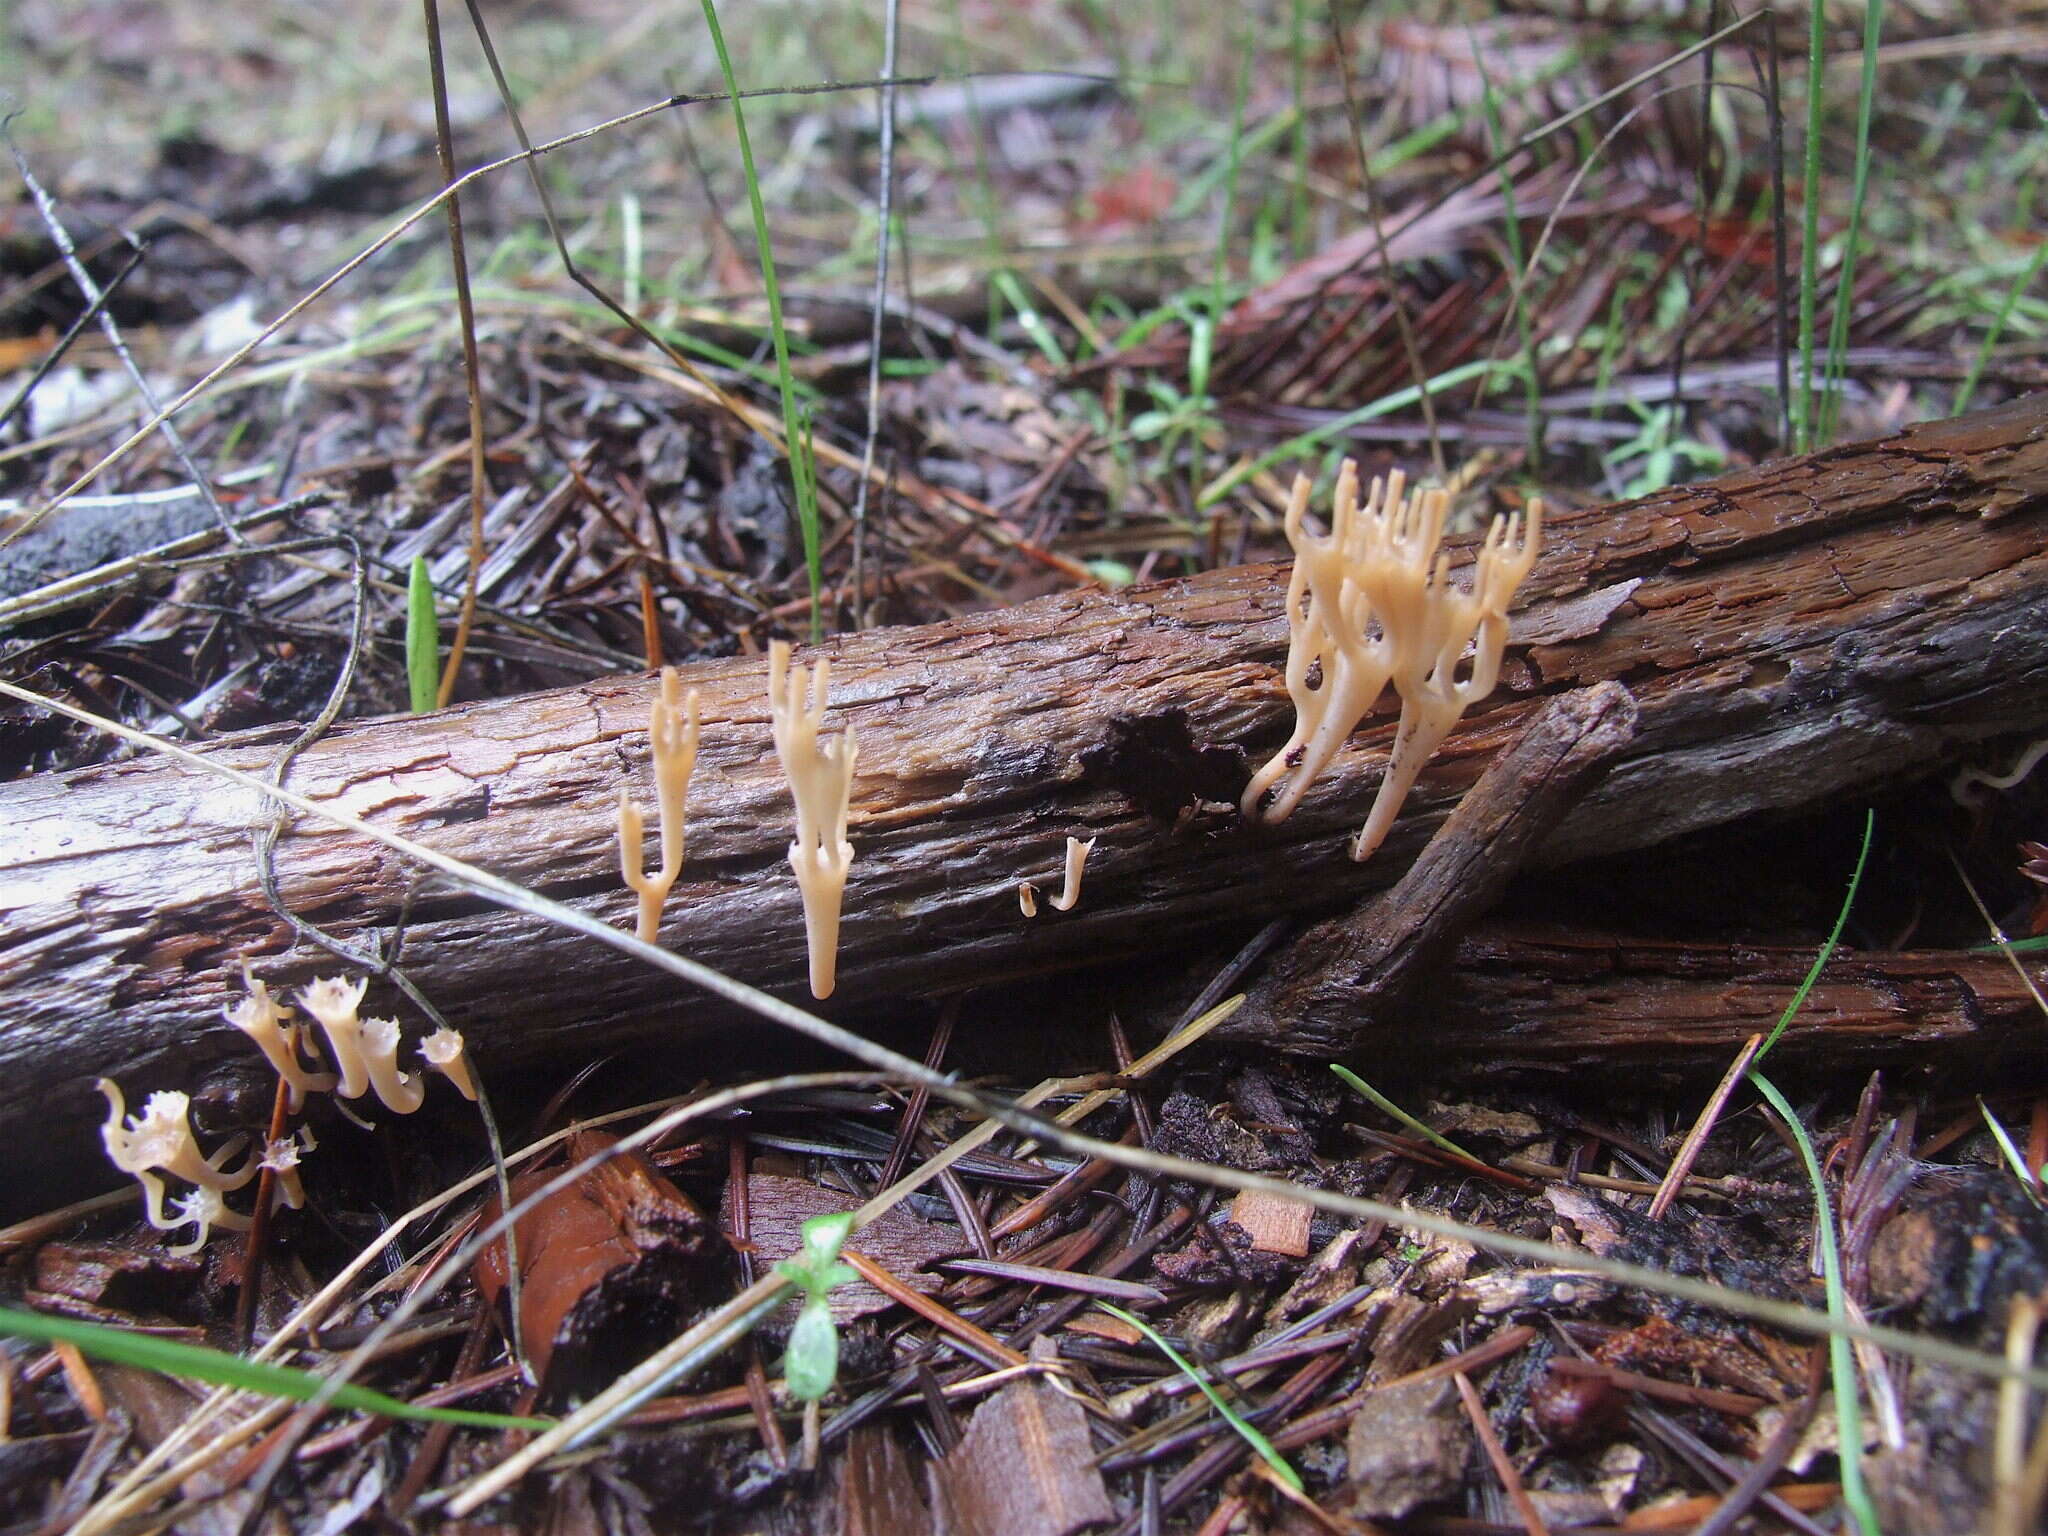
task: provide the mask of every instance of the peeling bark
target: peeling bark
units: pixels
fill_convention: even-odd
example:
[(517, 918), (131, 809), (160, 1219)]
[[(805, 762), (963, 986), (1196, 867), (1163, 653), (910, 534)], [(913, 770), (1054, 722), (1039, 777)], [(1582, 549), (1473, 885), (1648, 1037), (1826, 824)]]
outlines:
[[(1276, 829), (1243, 826), (1230, 801), (1288, 731), (1280, 571), (1254, 566), (1131, 590), (1066, 592), (1006, 611), (834, 640), (830, 727), (860, 732), (837, 1002), (951, 989), (1150, 952), (1246, 917), (1330, 907), (1391, 883), (1480, 770), (1548, 696), (1615, 678), (1638, 700), (1639, 733), (1606, 780), (1555, 831), (1538, 862), (1637, 848), (1759, 812), (1790, 810), (1927, 771), (1973, 740), (2048, 727), (2048, 396), (1615, 506), (1555, 517), (1523, 600), (1500, 687), (1445, 745), (1380, 854), (1358, 867), (1344, 853), (1383, 770), (1393, 713), (1373, 714), (1294, 817)], [(337, 968), (322, 956), (284, 953), (289, 934), (258, 891), (250, 834), (267, 814), (248, 793), (151, 759), (0, 785), (0, 1132), (38, 1131), (15, 1165), (25, 1176), (87, 1151), (95, 1076), (117, 1072), (133, 1091), (186, 1083), (206, 1064), (249, 1051), (217, 1011), (238, 994), (241, 956), (278, 986)], [(621, 782), (648, 799), (647, 676), (409, 717), (345, 722), (293, 766), (292, 787), (631, 927), (634, 902), (617, 877), (612, 818)], [(399, 858), (352, 835), (304, 820), (279, 840), (279, 887), (290, 908), (346, 938), (387, 940), (406, 905), (405, 967), (466, 1034), (482, 1068), (544, 1057), (581, 1062), (623, 1039), (678, 1030), (673, 984), (616, 955), (417, 878)], [(805, 995), (800, 899), (784, 858), (792, 811), (770, 747), (764, 664), (758, 657), (685, 667), (702, 696), (703, 744), (691, 793), (688, 853), (662, 940), (748, 981)], [(1079, 909), (1023, 920), (1016, 883), (1056, 872), (1067, 835), (1098, 838)], [(260, 772), (287, 735), (276, 729), (218, 743), (219, 759)], [(700, 1028), (721, 1017), (691, 1000)]]

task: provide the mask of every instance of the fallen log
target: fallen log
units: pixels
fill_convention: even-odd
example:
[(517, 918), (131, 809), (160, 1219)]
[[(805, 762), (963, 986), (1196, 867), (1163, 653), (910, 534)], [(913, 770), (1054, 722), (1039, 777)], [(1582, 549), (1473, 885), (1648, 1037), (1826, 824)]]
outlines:
[[(1523, 600), (1500, 686), (1440, 751), (1381, 853), (1361, 867), (1344, 853), (1384, 766), (1392, 713), (1372, 716), (1291, 820), (1273, 829), (1244, 825), (1233, 804), (1252, 767), (1286, 738), (1284, 581), (1275, 566), (1245, 567), (1120, 592), (1070, 591), (997, 613), (835, 639), (829, 729), (851, 722), (861, 739), (850, 829), (855, 846), (834, 1003), (949, 990), (1160, 950), (1252, 916), (1330, 908), (1391, 883), (1480, 770), (1548, 696), (1612, 678), (1626, 683), (1640, 708), (1635, 741), (1543, 846), (1539, 863), (1636, 848), (1761, 812), (1789, 810), (1933, 769), (1963, 744), (2048, 727), (2048, 395), (1553, 521)], [(286, 987), (338, 966), (301, 948), (258, 888), (251, 834), (270, 814), (247, 792), (147, 758), (0, 785), (0, 1133), (38, 1132), (11, 1162), (25, 1177), (85, 1150), (96, 1076), (117, 1073), (132, 1090), (177, 1085), (249, 1046), (218, 1015), (240, 993), (239, 961)], [(288, 782), (300, 791), (630, 927), (633, 900), (619, 883), (612, 817), (622, 782), (648, 804), (647, 677), (631, 677), (413, 717), (343, 722), (295, 763)], [(483, 1068), (546, 1056), (583, 1060), (620, 1041), (716, 1025), (721, 1015), (612, 953), (419, 878), (396, 856), (351, 834), (302, 819), (278, 842), (278, 893), (288, 908), (344, 939), (388, 940), (403, 919), (403, 967), (467, 1035)], [(703, 745), (691, 793), (688, 855), (662, 940), (743, 979), (800, 995), (806, 962), (798, 895), (786, 862), (790, 805), (770, 748), (763, 664), (758, 658), (694, 663), (684, 679), (703, 693)], [(1068, 834), (1098, 839), (1078, 909), (1024, 920), (1014, 894), (1021, 879), (1051, 880)], [(262, 772), (290, 734), (280, 727), (219, 742), (219, 760)]]
[[(1367, 1030), (1356, 1043), (1375, 1058), (1480, 1084), (1496, 1079), (1621, 1082), (1646, 1090), (1720, 1071), (1750, 1035), (1771, 1032), (1812, 964), (1814, 947), (1672, 941), (1526, 921), (1488, 919), (1460, 941), (1438, 987), (1395, 1029)], [(1905, 1067), (1979, 1090), (2008, 1069), (2014, 1086), (2038, 1080), (2048, 1023), (2033, 991), (2002, 954), (1955, 950), (1843, 951), (1834, 956), (1773, 1051), (1773, 1061), (1825, 1066), (1852, 1084), (1874, 1067)]]

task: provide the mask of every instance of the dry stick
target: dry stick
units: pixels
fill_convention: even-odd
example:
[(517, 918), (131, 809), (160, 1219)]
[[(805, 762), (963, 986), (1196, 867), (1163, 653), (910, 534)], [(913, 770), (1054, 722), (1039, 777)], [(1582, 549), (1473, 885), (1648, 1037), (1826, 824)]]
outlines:
[[(854, 628), (863, 628), (863, 597), (867, 551), (867, 509), (880, 423), (881, 354), (889, 272), (889, 246), (892, 214), (896, 115), (896, 86), (886, 83), (879, 94), (878, 230), (870, 334), (867, 418), (853, 515), (854, 529), (851, 581)], [(885, 0), (883, 78), (894, 77), (897, 61), (900, 0)]]
[[(252, 1340), (277, 1178), (267, 1154), (285, 1137), (291, 1111), (292, 1085), (285, 1077), (278, 1077), (265, 1145), (265, 1157), (257, 1180), (254, 1207), (244, 1249), (243, 1268), (235, 1318), (235, 1337), (237, 1350), (247, 1350)], [(288, 1046), (296, 1057), (296, 1046)]]
[(1649, 1220), (1660, 1221), (1678, 1196), (1734, 1088), (1740, 1083), (1763, 1043), (1764, 1036), (1759, 1032), (1749, 1037), (1711, 1095), (1662, 1180), (1646, 1213)]
[(1254, 989), (1241, 1016), (1221, 1032), (1226, 1039), (1286, 1020), (1295, 1031), (1392, 1016), (1419, 979), (1435, 970), (1470, 922), (1497, 902), (1511, 876), (1578, 800), (1594, 786), (1634, 737), (1638, 713), (1633, 698), (1619, 683), (1605, 682), (1557, 697), (1542, 707), (1514, 743), (1492, 761), (1397, 884), (1369, 900), (1354, 912), (1310, 927), (1281, 954)]
[[(1005, 1101), (937, 1074), (899, 1053), (682, 955), (651, 946), (592, 915), (553, 901), (472, 865), (134, 727), (0, 680), (0, 696), (46, 709), (358, 833), (426, 865), (493, 903), (591, 938), (863, 1063), (875, 1073), (930, 1087), (933, 1094), (985, 1118), (985, 1124), (913, 1175), (921, 1182), (1005, 1127), (1085, 1157), (1103, 1157), (1139, 1172), (1301, 1201), (1335, 1215), (1396, 1223), (1501, 1255), (1578, 1270), (1806, 1335), (1862, 1338), (1881, 1348), (2001, 1380), (2012, 1377), (2048, 1389), (2048, 1371), (1886, 1325), (1852, 1322), (1800, 1305), (1479, 1227), (1430, 1213), (1098, 1140), (1033, 1114), (1023, 1101)], [(661, 1372), (712, 1334), (736, 1337), (739, 1319), (700, 1325), (614, 1385), (632, 1382), (624, 1397), (668, 1379)], [(412, 1293), (356, 1353), (371, 1351), (436, 1295), (455, 1271), (453, 1267)], [(531, 1467), (576, 1434), (597, 1401), (618, 1401), (607, 1392), (572, 1420), (542, 1435), (505, 1466)], [(728, 1306), (766, 1310), (784, 1291), (763, 1281)], [(525, 1204), (507, 1211), (472, 1243), (479, 1252), (524, 1211)], [(856, 1214), (870, 1222), (901, 1195), (886, 1190)], [(623, 1151), (674, 1127), (661, 1122), (616, 1144)], [(465, 1493), (462, 1513), (489, 1496), (480, 1483)], [(589, 1170), (581, 1163), (562, 1176), (561, 1188)], [(527, 1198), (536, 1203), (557, 1190), (551, 1183)], [(1049, 1083), (1032, 1101), (1040, 1102), (1059, 1086)], [(317, 1398), (305, 1411), (318, 1414), (327, 1404)], [(614, 1149), (584, 1162), (595, 1168)]]
[[(451, 700), (472, 627), (485, 555), (483, 527), (489, 489), (486, 475), (485, 440), (480, 369), (475, 323), (458, 194), (448, 195), (445, 210), (462, 343), (470, 435), (471, 499), (467, 572), (456, 627), (437, 692), (437, 707), (446, 707)], [(424, 22), (436, 127), (436, 144), (444, 184), (454, 185), (453, 146), (437, 0), (423, 0)]]
[(1487, 1457), (1515, 1508), (1529, 1536), (1548, 1536), (1548, 1529), (1496, 1433), (1477, 1390), (1464, 1372), (1459, 1370), (1453, 1377), (1465, 1411)]

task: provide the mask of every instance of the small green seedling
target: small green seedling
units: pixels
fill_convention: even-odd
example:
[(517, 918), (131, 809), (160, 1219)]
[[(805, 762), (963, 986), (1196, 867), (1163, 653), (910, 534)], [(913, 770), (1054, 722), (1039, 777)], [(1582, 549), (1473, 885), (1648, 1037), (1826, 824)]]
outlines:
[(436, 708), (439, 676), (438, 633), (434, 591), (425, 558), (416, 555), (410, 565), (405, 650), (411, 712), (430, 713)]
[(811, 1217), (802, 1224), (802, 1255), (778, 1262), (775, 1273), (800, 1289), (805, 1297), (788, 1341), (783, 1364), (784, 1381), (793, 1397), (808, 1403), (823, 1399), (835, 1384), (838, 1356), (838, 1336), (827, 1300), (830, 1290), (857, 1278), (854, 1269), (837, 1259), (842, 1245), (852, 1230), (854, 1213), (846, 1212)]

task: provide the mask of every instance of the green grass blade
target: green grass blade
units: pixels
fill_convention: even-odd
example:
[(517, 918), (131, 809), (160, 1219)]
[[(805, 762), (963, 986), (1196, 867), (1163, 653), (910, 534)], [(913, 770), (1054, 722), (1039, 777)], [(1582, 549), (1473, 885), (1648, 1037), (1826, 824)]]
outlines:
[(1331, 1071), (1348, 1086), (1426, 1141), (1468, 1162), (1478, 1164), (1481, 1160), (1406, 1111), (1366, 1082), (1354, 1072), (1340, 1064), (1331, 1064)]
[[(1777, 1041), (1805, 1001), (1837, 945), (1853, 907), (1874, 838), (1875, 810), (1867, 812), (1863, 840), (1852, 876), (1833, 929), (1773, 1031), (1753, 1057), (1746, 1076), (1786, 1124), (1797, 1145), (1814, 1196), (1828, 1315), (1846, 1325), (1850, 1315), (1842, 1283), (1838, 1237), (1821, 1167), (1805, 1127), (1781, 1092), (1756, 1068), (1765, 1054)], [(1844, 1332), (1829, 1337), (1831, 1376), (1836, 1409), (1843, 1500), (1862, 1536), (1879, 1536), (1879, 1522), (1861, 1471), (1862, 1437), (1858, 1380), (1850, 1341)]]
[(335, 1386), (314, 1373), (273, 1364), (252, 1362), (212, 1348), (101, 1325), (0, 1306), (0, 1333), (47, 1343), (68, 1343), (96, 1359), (294, 1401), (308, 1401), (325, 1392), (333, 1406), (396, 1418), (490, 1429), (544, 1430), (553, 1426), (550, 1420), (466, 1410), (416, 1406), (374, 1390), (354, 1385)]
[[(1968, 409), (1994, 347), (2008, 325), (2022, 295), (2030, 290), (2048, 258), (2048, 242), (2035, 246), (2031, 257), (2009, 287), (1974, 357), (1952, 407), (1952, 414), (1961, 415)], [(2022, 219), (2024, 223), (2025, 199), (2022, 199)]]
[(2029, 1169), (2024, 1155), (2004, 1126), (1993, 1113), (1980, 1095), (1977, 1100), (1981, 1114), (2000, 1148), (2003, 1156), (2018, 1179), (2023, 1190), (2038, 1207), (2041, 1203), (2036, 1174)]
[(418, 714), (430, 712), (436, 708), (439, 671), (439, 640), (434, 592), (426, 560), (421, 556), (414, 556), (409, 573), (405, 652), (411, 712)]
[(1810, 29), (1806, 137), (1804, 155), (1801, 263), (1798, 322), (1799, 369), (1791, 402), (1795, 452), (1808, 452), (1814, 448), (1814, 333), (1819, 251), (1819, 192), (1821, 169), (1821, 142), (1824, 123), (1825, 33), (1826, 0), (1812, 0)]
[[(1849, 1337), (1839, 1332), (1829, 1336), (1830, 1367), (1838, 1431), (1838, 1453), (1843, 1499), (1861, 1536), (1879, 1536), (1881, 1526), (1862, 1473), (1862, 1435), (1858, 1378)], [(1846, 1325), (1849, 1315), (1834, 1219), (1820, 1164), (1807, 1131), (1789, 1102), (1753, 1065), (1747, 1076), (1788, 1127), (1794, 1139), (1814, 1195), (1828, 1315)]]
[(1206, 1379), (1152, 1327), (1135, 1315), (1110, 1303), (1097, 1301), (1099, 1307), (1139, 1330), (1179, 1370), (1192, 1381), (1225, 1420), (1290, 1488), (1299, 1493), (1305, 1489), (1301, 1477), (1264, 1435), (1235, 1412)]
[(1862, 52), (1855, 166), (1853, 176), (1850, 219), (1846, 235), (1829, 338), (1827, 369), (1818, 440), (1821, 445), (1833, 438), (1838, 411), (1853, 298), (1853, 287), (1871, 158), (1870, 137), (1884, 0), (1865, 0), (1866, 20)]
[(1849, 885), (1833, 928), (1777, 1023), (1753, 1059), (1753, 1064), (1760, 1062), (1777, 1042), (1805, 1002), (1822, 971), (1837, 947), (1854, 903), (1874, 838), (1875, 818), (1872, 810), (1867, 813), (1863, 839)]
[(801, 424), (770, 234), (736, 78), (713, 0), (702, 0), (702, 8), (731, 106), (757, 244), (770, 325), (794, 497), (805, 559), (810, 601), (811, 638), (814, 642), (822, 637), (820, 528), (813, 461), (807, 451), (798, 447)]

